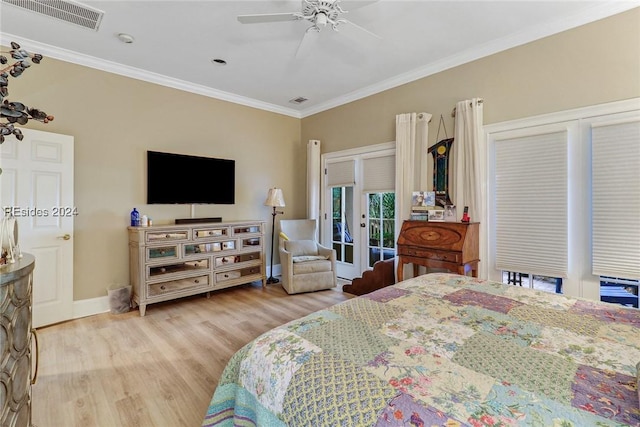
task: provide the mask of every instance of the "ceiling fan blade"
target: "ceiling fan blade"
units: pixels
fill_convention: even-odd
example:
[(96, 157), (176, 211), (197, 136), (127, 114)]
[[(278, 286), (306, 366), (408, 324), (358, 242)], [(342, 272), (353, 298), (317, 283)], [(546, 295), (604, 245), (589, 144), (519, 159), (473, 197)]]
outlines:
[(309, 27), (306, 31), (301, 40), (296, 51), (295, 56), (296, 59), (302, 58), (308, 55), (311, 50), (311, 48), (319, 37), (320, 33), (313, 28), (315, 27)]
[[(357, 29), (363, 32), (368, 34), (373, 37), (379, 40), (382, 40), (382, 38), (376, 34), (356, 24), (351, 21), (344, 19), (342, 19), (343, 23), (349, 26)], [(340, 31), (342, 27), (340, 27), (339, 30)]]
[(356, 10), (369, 5), (379, 2), (379, 0), (342, 0), (341, 2), (340, 0), (340, 5), (345, 11), (349, 11)]
[(300, 19), (297, 13), (293, 12), (288, 13), (280, 13), (264, 14), (242, 15), (237, 16), (237, 20), (241, 23), (246, 24), (259, 23), (280, 22), (296, 20)]

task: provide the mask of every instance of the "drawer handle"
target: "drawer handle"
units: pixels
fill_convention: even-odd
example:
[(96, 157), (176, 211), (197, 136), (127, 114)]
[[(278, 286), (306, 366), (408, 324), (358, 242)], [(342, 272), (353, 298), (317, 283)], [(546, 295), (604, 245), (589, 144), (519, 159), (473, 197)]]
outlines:
[(165, 285), (161, 285), (160, 288), (161, 290), (165, 290), (166, 288), (166, 286)]
[(225, 274), (224, 277), (227, 278), (229, 277), (228, 274)]
[(166, 234), (165, 237), (166, 239), (167, 237), (167, 239), (171, 237), (171, 235), (170, 234)]
[(196, 261), (194, 264), (194, 267), (198, 267), (199, 265), (198, 261), (197, 263)]
[(227, 258), (222, 258), (222, 262), (225, 263), (229, 262), (228, 261)]
[(160, 255), (163, 255), (167, 252), (165, 250), (161, 250), (159, 251)]
[(249, 257), (250, 260), (253, 260), (254, 258), (253, 254), (252, 256), (251, 254)]
[(198, 279), (195, 279), (194, 281), (197, 285), (200, 281)]

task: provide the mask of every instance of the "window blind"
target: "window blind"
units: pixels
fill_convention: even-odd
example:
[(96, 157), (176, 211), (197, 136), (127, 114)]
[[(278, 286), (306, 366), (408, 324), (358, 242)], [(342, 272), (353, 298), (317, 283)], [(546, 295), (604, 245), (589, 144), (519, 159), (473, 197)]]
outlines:
[(595, 124), (592, 127), (592, 266), (594, 275), (618, 277), (630, 279), (640, 279), (640, 120), (636, 118), (632, 120)]
[(568, 132), (563, 130), (553, 132), (529, 135), (496, 141), (495, 148), (495, 233), (496, 269), (556, 277), (567, 277), (567, 207), (567, 166)]
[(385, 156), (373, 157), (363, 159), (362, 163), (363, 171), (363, 192), (382, 192), (393, 191), (395, 186), (395, 155), (389, 155)]
[(326, 180), (327, 186), (334, 187), (350, 187), (355, 185), (355, 160), (347, 160), (343, 161), (332, 162), (327, 164)]

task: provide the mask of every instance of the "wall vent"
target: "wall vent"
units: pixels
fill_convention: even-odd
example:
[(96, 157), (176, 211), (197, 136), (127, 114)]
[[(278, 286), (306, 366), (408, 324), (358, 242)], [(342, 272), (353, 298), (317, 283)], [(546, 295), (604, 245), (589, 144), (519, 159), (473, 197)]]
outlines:
[(288, 101), (291, 103), (300, 104), (308, 100), (307, 98), (301, 97), (297, 97), (290, 100)]
[(12, 5), (48, 16), (57, 19), (97, 31), (103, 16), (104, 12), (98, 10), (79, 3), (73, 2), (66, 0), (0, 0), (5, 4)]

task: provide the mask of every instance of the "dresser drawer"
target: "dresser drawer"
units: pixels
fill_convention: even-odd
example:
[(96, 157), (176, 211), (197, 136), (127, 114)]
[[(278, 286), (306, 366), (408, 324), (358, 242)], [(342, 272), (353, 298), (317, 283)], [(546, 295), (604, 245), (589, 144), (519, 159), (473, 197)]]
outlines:
[(210, 242), (206, 243), (192, 244), (184, 244), (184, 256), (188, 256), (196, 254), (203, 254), (217, 252), (234, 250), (236, 245), (235, 240), (227, 240), (229, 241)]
[(462, 262), (462, 254), (457, 252), (452, 252), (432, 250), (410, 247), (402, 247), (402, 246), (398, 248), (398, 255), (408, 256), (427, 259), (449, 262), (460, 263)]
[(163, 231), (153, 232), (146, 232), (146, 241), (149, 242), (174, 241), (179, 240), (185, 240), (189, 239), (189, 230), (185, 229), (186, 230), (176, 230), (161, 232)]
[(239, 226), (233, 227), (233, 233), (235, 236), (239, 236), (249, 234), (257, 234), (262, 233), (262, 226), (260, 225), (242, 225), (244, 226)]
[(228, 236), (228, 227), (210, 227), (208, 228), (198, 229), (194, 230), (194, 239), (198, 239), (212, 237), (221, 237)]
[(218, 267), (252, 261), (259, 260), (261, 259), (261, 255), (259, 251), (250, 253), (235, 255), (216, 257), (214, 262), (216, 267)]
[(217, 273), (216, 276), (216, 281), (217, 283), (238, 278), (242, 276), (240, 271), (227, 271), (229, 272)]
[(201, 288), (209, 285), (209, 276), (207, 275), (200, 276), (163, 282), (148, 285), (148, 296), (151, 297), (177, 292), (194, 288)]
[(158, 260), (167, 260), (174, 259), (178, 258), (179, 248), (178, 250), (178, 245), (168, 245), (164, 246), (146, 247), (146, 257), (147, 261)]
[(247, 248), (256, 247), (261, 245), (261, 238), (259, 237), (254, 237), (250, 238), (246, 238), (241, 240), (242, 249), (243, 248)]
[(237, 279), (248, 276), (252, 276), (257, 275), (262, 273), (261, 266), (258, 266), (242, 268), (243, 269), (237, 270), (229, 271), (216, 274), (216, 283), (223, 283), (230, 280)]
[(164, 275), (169, 275), (184, 272), (188, 272), (200, 270), (208, 270), (210, 266), (210, 259), (206, 259), (185, 261), (173, 264), (151, 265), (147, 266), (147, 278), (153, 278)]

